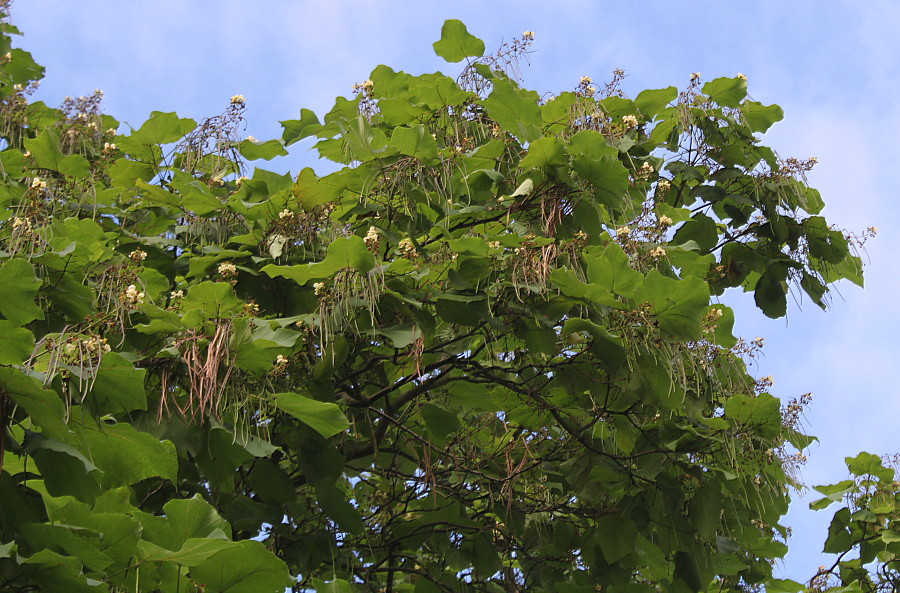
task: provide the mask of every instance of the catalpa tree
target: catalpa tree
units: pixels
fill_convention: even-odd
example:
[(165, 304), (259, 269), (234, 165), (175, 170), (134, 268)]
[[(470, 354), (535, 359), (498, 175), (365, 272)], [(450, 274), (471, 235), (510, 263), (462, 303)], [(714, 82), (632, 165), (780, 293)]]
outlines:
[[(544, 97), (519, 85), (516, 66), (534, 42), (530, 31), (492, 54), (457, 21), (447, 21), (434, 50), (458, 69), (456, 79), (439, 73), (413, 76), (381, 65), (321, 119), (309, 110), (283, 124), (283, 138), (261, 142), (240, 137), (245, 100), (235, 95), (223, 113), (200, 122), (156, 111), (139, 128), (126, 130), (100, 109), (100, 94), (68, 100), (58, 109), (29, 98), (43, 70), (10, 42), (16, 28), (3, 23), (0, 74), (0, 207), (0, 591), (275, 593), (287, 588), (333, 592), (682, 591), (801, 590), (800, 584), (772, 579), (772, 562), (786, 553), (784, 515), (802, 451), (812, 440), (797, 427), (803, 401), (782, 403), (747, 372), (747, 363), (762, 345), (732, 336), (733, 311), (716, 300), (727, 288), (744, 288), (769, 317), (784, 316), (791, 290), (825, 307), (829, 286), (839, 279), (862, 283), (855, 239), (825, 223), (819, 193), (803, 182), (812, 161), (782, 160), (757, 137), (783, 116), (779, 107), (749, 100), (743, 76), (642, 92), (631, 100), (619, 90), (620, 72), (602, 89), (586, 77), (571, 91)], [(814, 577), (813, 587), (871, 591), (893, 579), (898, 541), (895, 476), (878, 458), (861, 456), (850, 464), (856, 478), (829, 488), (819, 506), (843, 501), (828, 537), (829, 551), (859, 550)], [(276, 157), (303, 138), (312, 138), (321, 157), (342, 166), (332, 174), (280, 174), (247, 164)], [(881, 573), (860, 572), (875, 558)]]

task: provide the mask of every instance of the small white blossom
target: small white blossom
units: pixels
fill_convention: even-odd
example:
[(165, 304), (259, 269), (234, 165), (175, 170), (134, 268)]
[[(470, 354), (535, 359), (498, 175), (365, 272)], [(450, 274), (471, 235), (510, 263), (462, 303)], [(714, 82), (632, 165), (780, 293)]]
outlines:
[(115, 143), (104, 143), (104, 151), (109, 152), (116, 151), (117, 147)]
[(147, 253), (139, 249), (137, 249), (129, 253), (129, 258), (137, 262), (143, 261), (147, 257)]
[(621, 239), (627, 238), (631, 231), (629, 226), (625, 225), (616, 229), (616, 236)]
[(655, 247), (649, 251), (649, 256), (654, 260), (660, 259), (666, 255), (666, 250), (661, 247)]
[(31, 187), (34, 188), (40, 189), (44, 189), (47, 187), (47, 183), (39, 178), (40, 177), (36, 177), (32, 179)]
[(695, 72), (691, 74), (690, 79), (693, 83), (693, 81), (697, 81), (699, 80), (701, 76), (699, 72)]
[(134, 284), (130, 284), (125, 290), (124, 294), (120, 295), (120, 299), (128, 308), (133, 308), (142, 303), (146, 294), (138, 290)]
[(285, 220), (284, 219), (290, 218), (294, 215), (293, 214), (290, 210), (286, 208), (279, 213), (279, 219)]
[(253, 143), (257, 142), (257, 141), (254, 136), (250, 135), (248, 135), (246, 139), (246, 141), (253, 142)]
[(398, 245), (400, 251), (402, 256), (412, 259), (418, 256), (418, 254), (413, 242), (412, 239), (407, 237), (408, 238), (401, 239)]
[(660, 217), (659, 215), (658, 222), (659, 226), (665, 227), (670, 226), (673, 224), (673, 220), (669, 217), (665, 215), (661, 215)]
[(170, 293), (170, 298), (173, 300), (179, 299), (184, 297), (184, 291), (182, 290), (177, 290), (179, 291), (174, 291)]
[(326, 286), (324, 282), (317, 282), (313, 285), (315, 296), (321, 296), (325, 294), (327, 290)]
[(375, 253), (378, 249), (380, 245), (380, 236), (376, 227), (370, 226), (364, 238), (364, 243), (369, 251)]
[(668, 191), (671, 187), (671, 183), (666, 179), (660, 179), (657, 184), (657, 188), (660, 192), (664, 192)]
[(636, 116), (632, 115), (626, 115), (621, 119), (624, 126), (628, 128), (633, 128), (637, 127), (638, 123)]
[(585, 85), (589, 84), (592, 82), (592, 78), (588, 76), (581, 76), (580, 80), (580, 84)]
[(522, 37), (527, 40), (533, 40), (535, 34), (531, 31), (525, 31), (522, 33)]
[(747, 76), (742, 73), (738, 73), (736, 77), (739, 79), (746, 81), (747, 80)]
[(243, 95), (237, 94), (239, 95), (235, 95), (231, 96), (230, 103), (233, 105), (244, 105), (245, 103), (245, 98)]
[(233, 276), (237, 276), (237, 268), (233, 263), (229, 262), (224, 262), (219, 264), (217, 270), (219, 274), (226, 277)]

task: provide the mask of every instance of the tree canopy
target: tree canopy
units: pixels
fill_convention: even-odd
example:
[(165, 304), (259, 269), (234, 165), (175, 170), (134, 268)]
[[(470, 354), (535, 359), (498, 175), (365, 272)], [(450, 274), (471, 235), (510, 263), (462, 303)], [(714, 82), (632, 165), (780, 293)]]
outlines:
[[(815, 160), (781, 159), (759, 136), (783, 117), (781, 108), (751, 100), (744, 76), (643, 91), (631, 99), (620, 90), (621, 72), (601, 86), (585, 76), (573, 90), (543, 96), (522, 86), (517, 67), (534, 43), (530, 31), (490, 54), (460, 21), (446, 21), (433, 51), (456, 67), (456, 78), (439, 73), (415, 76), (380, 65), (321, 118), (305, 108), (277, 140), (241, 138), (245, 99), (236, 94), (222, 113), (199, 122), (160, 111), (129, 131), (101, 110), (101, 94), (68, 99), (57, 109), (29, 98), (44, 70), (10, 40), (20, 32), (4, 21), (0, 43), (0, 447), (0, 591), (275, 593), (287, 588), (334, 592), (594, 592), (801, 591), (801, 584), (772, 578), (772, 563), (787, 552), (788, 529), (781, 524), (810, 437), (798, 425), (805, 399), (781, 403), (746, 366), (764, 345), (733, 336), (734, 312), (716, 298), (729, 288), (742, 288), (768, 317), (784, 317), (791, 293), (826, 308), (830, 286), (842, 278), (861, 285), (860, 238), (834, 228), (820, 215), (824, 201), (804, 180)], [(824, 549), (843, 556), (814, 577), (809, 587), (845, 591), (889, 590), (896, 581), (900, 531), (894, 469), (864, 453), (848, 461), (852, 479), (824, 488), (817, 509), (841, 502)], [(338, 169), (322, 177), (307, 167), (295, 176), (253, 167), (306, 138)]]

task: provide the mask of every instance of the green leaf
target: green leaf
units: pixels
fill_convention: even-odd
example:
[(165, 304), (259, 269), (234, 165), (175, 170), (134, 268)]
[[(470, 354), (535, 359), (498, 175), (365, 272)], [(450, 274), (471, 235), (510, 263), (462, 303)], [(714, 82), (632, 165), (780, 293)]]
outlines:
[(572, 162), (572, 169), (593, 188), (594, 196), (599, 203), (614, 211), (621, 211), (626, 205), (625, 197), (629, 184), (629, 172), (615, 156), (602, 156), (593, 159), (591, 155), (599, 153), (603, 150), (601, 145), (590, 153), (576, 155)]
[(101, 414), (114, 414), (136, 410), (147, 410), (147, 402), (144, 387), (146, 369), (136, 369), (129, 360), (114, 352), (104, 354), (91, 391), (96, 413)]
[(328, 278), (341, 270), (349, 268), (364, 274), (372, 270), (375, 266), (374, 256), (368, 251), (361, 236), (354, 236), (335, 240), (328, 247), (327, 253), (323, 261), (304, 265), (280, 266), (271, 264), (263, 267), (261, 271), (271, 277), (282, 276), (302, 285), (312, 280), (319, 280)]
[(179, 118), (176, 113), (153, 111), (141, 127), (130, 135), (129, 140), (144, 145), (159, 145), (171, 143), (180, 139), (196, 127), (196, 122), (188, 118)]
[(186, 541), (178, 551), (170, 551), (149, 542), (142, 541), (139, 546), (142, 556), (141, 561), (146, 562), (173, 562), (182, 566), (192, 567), (200, 565), (213, 555), (237, 544), (224, 539), (198, 538), (191, 538)]
[(666, 87), (668, 88), (653, 90), (645, 90), (638, 94), (634, 101), (635, 104), (645, 117), (650, 118), (662, 112), (666, 106), (677, 98), (678, 92), (677, 88), (673, 86)]
[(845, 458), (848, 469), (852, 474), (860, 477), (870, 475), (874, 476), (885, 482), (890, 482), (894, 480), (894, 470), (884, 465), (880, 457), (866, 452), (861, 452), (854, 458), (849, 457)]
[(57, 393), (51, 390), (45, 389), (38, 380), (13, 368), (0, 368), (0, 390), (12, 397), (13, 401), (27, 412), (33, 422), (42, 429), (44, 433), (60, 439), (67, 431), (63, 420), (65, 416), (65, 406)]
[(587, 277), (590, 282), (610, 292), (629, 298), (633, 297), (636, 289), (643, 281), (643, 275), (630, 267), (628, 256), (618, 244), (611, 243), (604, 248), (590, 247), (585, 251), (584, 258), (587, 265)]
[(320, 402), (295, 393), (279, 393), (274, 395), (277, 408), (298, 419), (326, 438), (333, 436), (347, 429), (350, 424), (340, 407), (333, 403)]
[(18, 365), (31, 356), (35, 343), (34, 335), (28, 329), (19, 327), (18, 324), (5, 320), (0, 320), (0, 365)]
[(484, 54), (485, 46), (484, 42), (469, 33), (464, 24), (460, 20), (451, 19), (444, 22), (441, 32), (441, 39), (432, 45), (436, 55), (451, 63), (459, 62), (468, 57), (479, 57)]
[(396, 149), (402, 154), (411, 156), (427, 164), (432, 164), (437, 161), (438, 148), (435, 140), (423, 124), (417, 124), (411, 127), (402, 126), (394, 129), (389, 145)]
[(315, 113), (308, 109), (301, 109), (301, 116), (299, 120), (288, 120), (280, 122), (284, 130), (282, 138), (284, 146), (288, 146), (300, 140), (318, 133), (321, 129), (321, 125)]
[(563, 145), (557, 137), (542, 137), (531, 143), (528, 148), (528, 153), (518, 165), (524, 170), (535, 169), (545, 169), (567, 165), (567, 159)]
[(94, 464), (104, 472), (102, 483), (107, 488), (130, 485), (151, 477), (159, 477), (177, 483), (178, 464), (175, 446), (168, 440), (161, 441), (147, 433), (138, 431), (127, 422), (99, 427), (85, 427), (84, 435), (89, 447), (90, 455)]
[(242, 155), (249, 160), (255, 160), (259, 159), (270, 160), (278, 156), (287, 156), (288, 152), (280, 140), (274, 139), (263, 142), (258, 142), (246, 139), (239, 143), (238, 149)]
[(657, 318), (660, 330), (669, 337), (676, 340), (696, 340), (702, 338), (702, 330), (700, 320), (709, 302), (708, 285), (701, 279), (694, 277), (688, 277), (678, 280), (663, 276), (656, 270), (651, 270), (635, 292), (635, 301), (650, 303), (651, 311)]
[(754, 397), (742, 395), (734, 395), (725, 402), (725, 417), (729, 419), (737, 426), (752, 428), (765, 438), (771, 438), (777, 435), (781, 429), (781, 413), (779, 400), (770, 394), (764, 393)]
[(195, 581), (205, 583), (204, 593), (281, 593), (292, 581), (286, 565), (259, 542), (245, 539), (214, 554), (190, 570), (190, 575)]
[(420, 410), (429, 432), (433, 435), (434, 439), (437, 444), (442, 445), (446, 442), (447, 437), (461, 428), (459, 417), (451, 412), (430, 404), (426, 404)]
[(0, 269), (0, 314), (15, 325), (23, 325), (37, 319), (44, 319), (44, 314), (41, 308), (35, 304), (35, 298), (42, 283), (40, 279), (36, 277), (33, 267), (27, 260), (18, 258), (7, 261)]
[(754, 299), (756, 304), (763, 312), (766, 316), (774, 319), (782, 317), (787, 314), (787, 298), (788, 286), (782, 275), (781, 271), (775, 268), (770, 268), (766, 272), (759, 277), (754, 289)]
[(166, 539), (155, 542), (173, 549), (179, 549), (193, 538), (227, 539), (231, 533), (231, 529), (227, 521), (220, 516), (214, 507), (202, 499), (198, 494), (192, 498), (186, 499), (174, 499), (167, 502), (163, 507), (169, 529), (165, 533)]
[(528, 91), (520, 88), (511, 80), (507, 78), (494, 80), (492, 92), (482, 103), (487, 111), (489, 117), (504, 129), (523, 141), (530, 142), (537, 140), (541, 135), (540, 125), (542, 121), (538, 94), (534, 91)]
[(747, 81), (740, 77), (736, 77), (732, 78), (722, 77), (713, 80), (704, 84), (701, 90), (705, 94), (709, 96), (711, 100), (725, 107), (737, 108), (746, 96), (747, 92)]
[(65, 155), (60, 148), (58, 137), (48, 128), (39, 133), (37, 137), (32, 139), (26, 139), (24, 143), (27, 150), (31, 152), (34, 161), (38, 167), (55, 171), (67, 175), (79, 178), (87, 177), (89, 173), (89, 163), (85, 158), (79, 155)]
[(784, 115), (782, 108), (777, 105), (773, 105), (765, 106), (759, 102), (747, 101), (742, 104), (740, 108), (748, 127), (754, 132), (764, 133), (775, 123), (782, 120)]

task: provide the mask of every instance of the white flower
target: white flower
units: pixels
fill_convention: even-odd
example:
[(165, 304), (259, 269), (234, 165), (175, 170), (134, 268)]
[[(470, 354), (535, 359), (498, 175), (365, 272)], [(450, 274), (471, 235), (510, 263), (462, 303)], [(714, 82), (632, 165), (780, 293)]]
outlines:
[(233, 95), (230, 100), (230, 104), (235, 105), (244, 105), (245, 103), (245, 99), (243, 95), (237, 94), (239, 95)]
[(668, 191), (671, 187), (671, 183), (666, 179), (660, 179), (657, 184), (657, 188), (660, 192), (664, 192)]
[(116, 135), (117, 131), (116, 128), (110, 128), (105, 131), (105, 133), (108, 135)]
[(288, 359), (283, 355), (279, 354), (276, 358), (275, 365), (278, 366), (284, 366), (288, 363)]
[(660, 259), (666, 255), (666, 250), (661, 247), (655, 247), (649, 251), (649, 256), (654, 260)]
[(498, 241), (490, 241), (487, 243), (489, 248), (494, 249), (498, 249), (501, 247), (501, 243)]
[(238, 187), (240, 187), (243, 182), (249, 180), (249, 177), (243, 176), (236, 178), (235, 182)]
[(745, 81), (747, 80), (747, 76), (742, 73), (738, 73), (736, 77), (737, 78)]
[(129, 258), (135, 261), (142, 261), (147, 258), (147, 253), (140, 249), (136, 249), (129, 254)]
[(116, 144), (112, 143), (104, 143), (104, 151), (111, 152), (116, 150), (117, 148)]
[(690, 79), (693, 83), (693, 81), (697, 81), (699, 80), (701, 76), (699, 72), (695, 72), (691, 74)]
[(380, 236), (376, 227), (370, 226), (364, 238), (364, 243), (369, 251), (374, 253), (378, 250), (380, 243)]
[(313, 285), (315, 296), (321, 296), (326, 293), (327, 289), (324, 282), (317, 282)]
[(816, 157), (810, 157), (809, 159), (809, 163), (811, 164), (815, 164), (818, 163), (819, 159)]
[(580, 84), (585, 85), (589, 84), (592, 82), (592, 78), (588, 76), (581, 76), (580, 80)]
[(170, 293), (170, 298), (173, 300), (179, 299), (184, 297), (184, 291), (182, 290), (177, 290), (179, 291), (174, 291)]
[(246, 139), (246, 141), (253, 142), (253, 143), (257, 142), (257, 141), (254, 136), (250, 135), (248, 135)]
[(658, 222), (659, 226), (665, 227), (670, 226), (673, 224), (673, 220), (669, 217), (665, 215), (661, 215), (660, 217), (659, 215)]
[(287, 208), (285, 209), (279, 213), (279, 218), (283, 220), (289, 218), (293, 217), (293, 213)]
[(644, 175), (648, 175), (652, 174), (654, 171), (654, 167), (647, 162), (644, 162), (641, 167), (641, 171)]
[(533, 40), (535, 34), (531, 31), (525, 31), (522, 33), (522, 37), (526, 40)]
[(616, 229), (616, 236), (621, 239), (622, 238), (627, 238), (631, 231), (629, 226), (626, 225)]
[(130, 284), (126, 289), (123, 295), (120, 295), (120, 299), (127, 307), (132, 308), (142, 303), (146, 294), (138, 290), (134, 284)]
[(46, 182), (42, 180), (38, 177), (34, 177), (32, 181), (31, 186), (33, 188), (41, 189), (45, 189), (47, 186)]
[(407, 237), (408, 238), (401, 239), (398, 245), (399, 250), (401, 251), (401, 255), (408, 258), (414, 258), (418, 256), (418, 254), (413, 242), (412, 239)]
[(637, 127), (638, 123), (636, 116), (632, 115), (625, 115), (622, 119), (622, 123), (628, 128), (632, 128)]
[(65, 346), (65, 351), (67, 354), (71, 354), (75, 352), (77, 348), (76, 344), (72, 342), (68, 342)]
[(237, 275), (237, 271), (236, 267), (233, 263), (229, 262), (224, 262), (219, 264), (217, 270), (220, 275), (225, 276), (233, 276)]

